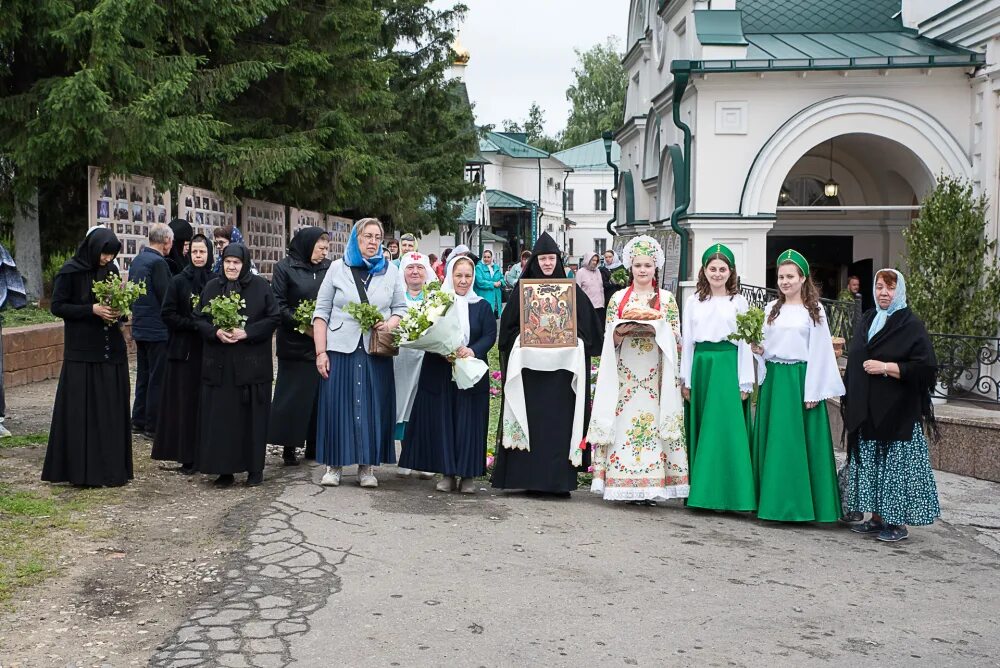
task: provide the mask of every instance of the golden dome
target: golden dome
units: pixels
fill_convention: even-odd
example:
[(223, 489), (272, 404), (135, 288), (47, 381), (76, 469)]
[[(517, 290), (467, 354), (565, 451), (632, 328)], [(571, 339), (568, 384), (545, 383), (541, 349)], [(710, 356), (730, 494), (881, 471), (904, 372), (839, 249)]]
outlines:
[(459, 37), (456, 38), (451, 48), (454, 54), (454, 64), (459, 65), (467, 65), (471, 57), (469, 50), (463, 46)]

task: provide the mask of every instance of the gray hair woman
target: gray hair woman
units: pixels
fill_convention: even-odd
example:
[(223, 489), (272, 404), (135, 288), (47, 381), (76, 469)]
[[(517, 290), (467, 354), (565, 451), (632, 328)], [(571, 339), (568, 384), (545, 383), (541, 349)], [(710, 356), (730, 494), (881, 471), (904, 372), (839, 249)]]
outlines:
[(405, 290), (397, 268), (382, 251), (383, 233), (382, 224), (375, 218), (363, 218), (356, 223), (346, 245), (344, 258), (333, 262), (319, 290), (313, 319), (317, 369), (322, 377), (317, 410), (317, 461), (327, 466), (321, 485), (339, 486), (344, 466), (358, 464), (358, 481), (362, 487), (378, 487), (373, 468), (383, 463), (395, 463), (394, 427), (395, 423), (395, 391), (392, 359), (368, 354), (372, 331), (362, 331), (361, 324), (346, 311), (350, 303), (366, 302), (377, 308), (383, 318), (372, 330), (392, 331), (406, 312)]

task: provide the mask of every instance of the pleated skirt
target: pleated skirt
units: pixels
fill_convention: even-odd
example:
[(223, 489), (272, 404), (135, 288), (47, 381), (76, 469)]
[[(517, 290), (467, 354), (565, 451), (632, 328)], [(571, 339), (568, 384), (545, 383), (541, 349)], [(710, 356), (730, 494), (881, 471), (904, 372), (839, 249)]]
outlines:
[(317, 405), (320, 377), (314, 361), (279, 359), (274, 394), (272, 401), (269, 427), (268, 442), (276, 445), (297, 447), (314, 445), (316, 438)]
[(320, 380), (317, 413), (317, 442), (316, 461), (327, 466), (376, 465), (396, 462), (394, 439), (395, 415), (395, 393), (392, 358), (370, 356), (363, 346), (363, 339), (359, 339), (359, 346), (351, 353), (329, 352), (330, 368), (329, 379)]
[(154, 441), (151, 456), (152, 460), (173, 461), (185, 464), (193, 463), (197, 450), (198, 428), (198, 414), (201, 386), (201, 355), (185, 360), (167, 360)]
[(821, 401), (816, 407), (807, 410), (804, 405), (806, 362), (786, 364), (767, 362), (766, 382), (761, 386), (754, 423), (753, 454), (754, 473), (758, 491), (758, 517), (765, 520), (834, 522), (839, 518), (841, 511), (836, 465), (826, 403)]
[(43, 481), (68, 483), (90, 486), (122, 486), (133, 478), (132, 442), (130, 418), (130, 386), (127, 362), (92, 363), (65, 360), (62, 366), (53, 409), (48, 444), (41, 477)]
[[(466, 478), (474, 478), (484, 475), (485, 471), (489, 417), (489, 393), (474, 389), (460, 390), (447, 376), (433, 378), (438, 387), (428, 388), (421, 382), (407, 426), (399, 463), (400, 467)], [(437, 356), (426, 355), (423, 364), (448, 364)]]
[(738, 382), (738, 351), (734, 344), (727, 342), (698, 342), (696, 346), (692, 364), (690, 400), (687, 404), (688, 453), (690, 470), (690, 491), (687, 506), (718, 510), (751, 511), (756, 509), (756, 488), (751, 460), (749, 432), (749, 402), (742, 400)]

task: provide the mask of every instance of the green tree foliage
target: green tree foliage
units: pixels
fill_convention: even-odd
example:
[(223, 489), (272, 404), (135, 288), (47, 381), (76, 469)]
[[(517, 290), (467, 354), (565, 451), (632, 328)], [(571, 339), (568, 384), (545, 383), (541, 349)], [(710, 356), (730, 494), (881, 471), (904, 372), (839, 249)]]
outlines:
[(506, 119), (502, 122), (503, 132), (524, 133), (528, 144), (540, 149), (551, 153), (560, 150), (560, 137), (552, 137), (545, 134), (545, 113), (534, 100), (529, 107), (527, 118), (522, 122)]
[(970, 336), (993, 336), (997, 334), (1000, 311), (1000, 270), (997, 266), (997, 242), (984, 237), (988, 201), (985, 196), (974, 197), (972, 184), (957, 178), (941, 175), (935, 188), (923, 202), (920, 216), (902, 233), (906, 242), (907, 288), (908, 303), (917, 315), (923, 319), (929, 331)]
[(610, 37), (605, 44), (596, 45), (587, 51), (576, 50), (578, 65), (573, 70), (576, 80), (567, 90), (566, 95), (572, 106), (566, 129), (561, 138), (562, 147), (571, 147), (600, 138), (603, 131), (616, 129), (622, 124), (627, 86), (627, 76), (621, 62), (622, 55), (619, 51), (617, 39)]

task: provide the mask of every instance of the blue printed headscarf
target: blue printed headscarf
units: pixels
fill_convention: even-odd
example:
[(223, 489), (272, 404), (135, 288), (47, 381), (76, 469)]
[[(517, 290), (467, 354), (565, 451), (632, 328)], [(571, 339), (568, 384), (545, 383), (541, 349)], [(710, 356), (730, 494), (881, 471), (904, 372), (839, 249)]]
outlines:
[[(244, 242), (243, 236), (238, 227), (233, 226), (231, 234), (230, 244), (243, 244)], [(220, 274), (222, 265), (223, 257), (221, 253), (212, 266), (212, 274)]]
[[(366, 269), (367, 273), (371, 275), (382, 275), (387, 269), (389, 264), (384, 255), (382, 246), (380, 246), (372, 258), (365, 258), (360, 249), (358, 239), (359, 232), (369, 225), (377, 223), (377, 219), (365, 218), (358, 221), (354, 226), (346, 245), (344, 259), (345, 264), (350, 267), (357, 267)], [(381, 224), (377, 225), (381, 231)]]
[(877, 278), (878, 274), (884, 272), (891, 272), (896, 275), (897, 281), (895, 292), (892, 300), (889, 306), (885, 310), (878, 306), (876, 289), (873, 285), (873, 295), (876, 301), (876, 314), (870, 327), (868, 333), (869, 342), (877, 333), (883, 329), (889, 317), (898, 311), (907, 307), (905, 280), (901, 273), (893, 269), (880, 269), (875, 275), (876, 279), (873, 283), (877, 283)]

